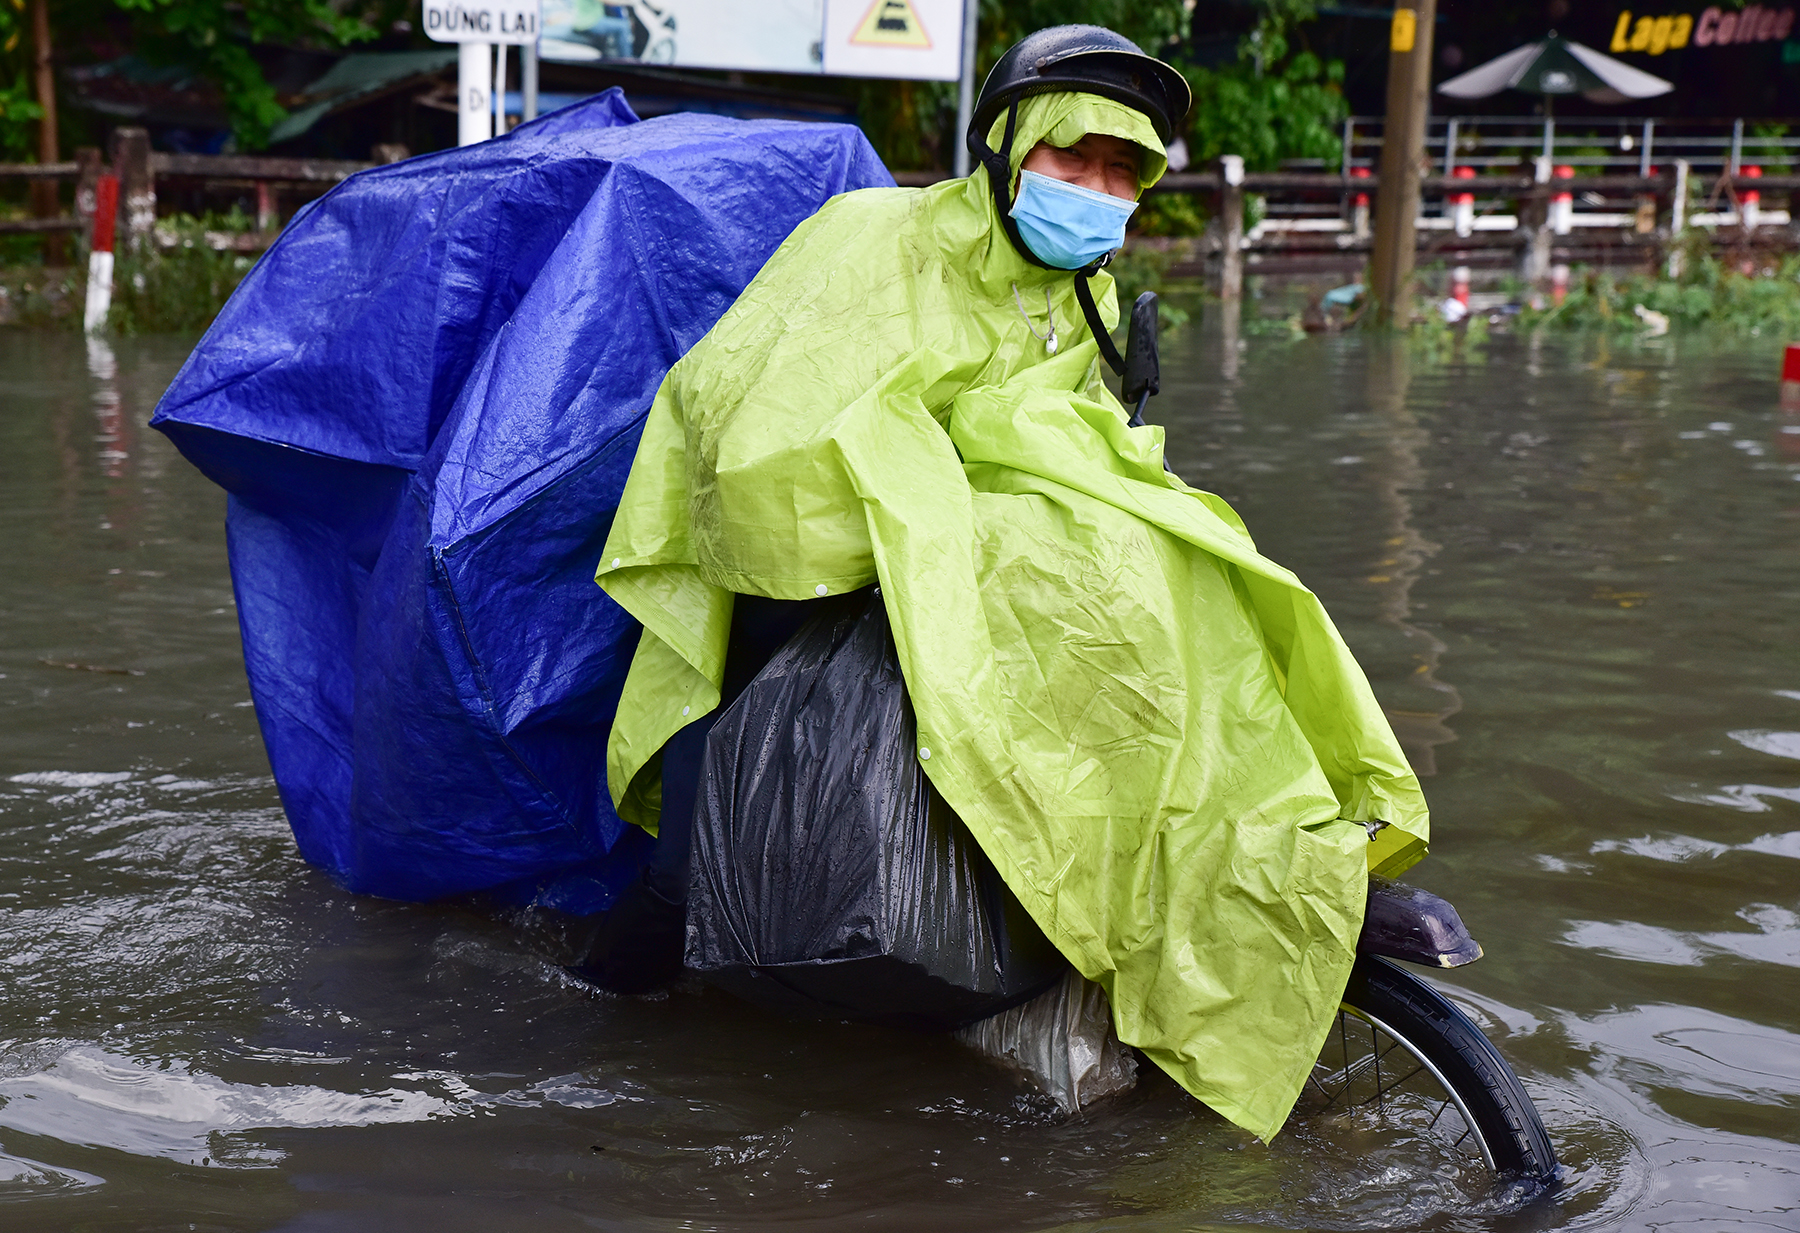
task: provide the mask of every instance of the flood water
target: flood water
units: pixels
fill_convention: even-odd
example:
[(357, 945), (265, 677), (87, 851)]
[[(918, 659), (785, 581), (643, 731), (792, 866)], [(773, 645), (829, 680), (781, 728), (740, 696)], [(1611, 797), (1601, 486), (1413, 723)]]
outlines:
[(1422, 771), (1434, 811), (1434, 854), (1410, 878), (1457, 903), (1488, 957), (1441, 982), (1513, 1060), (1568, 1167), (1559, 1191), (1533, 1201), (1468, 1191), (1345, 1136), (1297, 1125), (1265, 1148), (1153, 1076), (1088, 1117), (1061, 1122), (1012, 1080), (942, 1039), (847, 1025), (785, 1023), (698, 987), (647, 1000), (601, 997), (560, 975), (517, 929), (467, 907), (383, 902), (346, 895), (296, 856), (261, 749), (242, 671), (223, 540), (223, 497), (143, 423), (192, 340), (122, 339), (92, 352), (74, 336), (0, 332), (0, 503), (6, 535), (0, 625), (0, 1230), (495, 1231), (731, 1229), (1674, 1229), (1752, 1231), (1800, 1229), (1800, 424), (1777, 409), (1778, 347), (1765, 340), (1501, 338), (1452, 354), (1356, 338), (1226, 340), (1205, 327), (1166, 340), (1164, 393), (1152, 406), (1177, 471), (1236, 502), (1265, 552), (1295, 568), (1335, 614)]

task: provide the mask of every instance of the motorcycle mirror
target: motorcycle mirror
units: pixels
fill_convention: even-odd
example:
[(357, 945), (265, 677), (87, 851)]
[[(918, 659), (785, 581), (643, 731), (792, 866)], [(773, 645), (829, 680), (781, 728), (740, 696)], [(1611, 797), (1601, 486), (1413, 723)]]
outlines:
[(1122, 388), (1125, 403), (1136, 406), (1129, 422), (1132, 427), (1142, 426), (1144, 409), (1149, 398), (1159, 392), (1158, 319), (1158, 296), (1153, 292), (1146, 291), (1138, 297), (1131, 311), (1127, 337)]

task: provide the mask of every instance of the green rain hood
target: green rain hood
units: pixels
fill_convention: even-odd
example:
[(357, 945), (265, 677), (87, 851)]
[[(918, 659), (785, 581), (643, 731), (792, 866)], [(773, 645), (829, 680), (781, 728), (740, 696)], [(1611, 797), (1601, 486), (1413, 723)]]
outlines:
[[(923, 767), (1032, 916), (1078, 970), (1107, 989), (1118, 1033), (1219, 1113), (1267, 1140), (1281, 1128), (1316, 1057), (1349, 975), (1371, 868), (1393, 875), (1423, 856), (1428, 820), (1422, 794), (1363, 675), (1313, 593), (1259, 552), (1229, 505), (1164, 473), (1162, 428), (1134, 427), (1100, 380), (1097, 347), (1082, 320), (1070, 275), (1026, 263), (998, 226), (984, 171), (922, 190), (874, 189), (842, 195), (797, 229), (715, 327), (670, 371), (655, 400), (600, 566), (598, 582), (645, 626), (608, 744), (608, 781), (622, 817), (655, 829), (661, 744), (718, 702), (734, 592), (799, 600), (879, 584), (914, 709)], [(1162, 173), (1161, 148), (1143, 115), (1091, 95), (1038, 95), (1021, 105), (1013, 168), (1040, 138), (1068, 146), (1086, 132), (1111, 133), (1146, 147), (1146, 183)], [(1110, 277), (1098, 275), (1093, 290), (1109, 326), (1119, 315)], [(1040, 340), (1054, 320), (1057, 353)]]

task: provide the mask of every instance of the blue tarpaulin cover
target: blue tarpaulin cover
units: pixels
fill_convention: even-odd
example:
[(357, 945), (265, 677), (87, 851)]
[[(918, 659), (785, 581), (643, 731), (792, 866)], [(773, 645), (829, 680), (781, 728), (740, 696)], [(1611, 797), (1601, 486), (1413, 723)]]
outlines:
[(252, 696), (281, 796), (302, 853), (356, 891), (416, 900), (484, 890), (577, 912), (599, 911), (636, 871), (649, 839), (615, 815), (605, 781), (605, 743), (640, 627), (592, 581), (650, 404), (668, 368), (706, 333), (795, 226), (837, 193), (894, 182), (855, 127), (680, 115), (639, 122), (616, 89), (484, 143), (359, 173), (301, 213), (246, 279), (165, 394), (152, 422), (228, 494), (228, 541)]

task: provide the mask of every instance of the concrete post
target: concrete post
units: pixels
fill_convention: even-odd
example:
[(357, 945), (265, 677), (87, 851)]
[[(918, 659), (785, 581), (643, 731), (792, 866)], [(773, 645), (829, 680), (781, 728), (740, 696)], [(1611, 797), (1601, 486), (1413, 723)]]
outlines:
[(1234, 305), (1242, 298), (1244, 225), (1243, 160), (1241, 156), (1225, 155), (1220, 158), (1221, 187), (1219, 216), (1221, 228), (1220, 298), (1223, 303)]
[(1668, 257), (1667, 270), (1669, 278), (1679, 278), (1683, 272), (1682, 254), (1679, 243), (1686, 224), (1689, 185), (1690, 163), (1686, 160), (1677, 158), (1674, 162), (1675, 170), (1675, 182), (1671, 206), (1670, 232), (1671, 250)]
[(1436, 0), (1399, 0), (1391, 24), (1387, 108), (1379, 170), (1374, 245), (1371, 263), (1371, 289), (1380, 323), (1405, 322), (1410, 318), (1418, 214), (1431, 64), (1432, 39)]
[(147, 130), (139, 127), (125, 127), (114, 130), (110, 143), (111, 163), (119, 180), (120, 222), (127, 251), (135, 252), (146, 248), (152, 240), (156, 214), (156, 197), (154, 179), (149, 165), (150, 145)]
[(74, 202), (76, 215), (81, 220), (84, 232), (89, 230), (96, 211), (96, 195), (98, 180), (104, 169), (104, 162), (100, 150), (94, 147), (79, 147), (74, 153), (78, 170)]
[(1540, 156), (1536, 159), (1534, 180), (1537, 186), (1520, 211), (1520, 226), (1527, 234), (1527, 242), (1522, 261), (1521, 276), (1526, 283), (1536, 287), (1549, 277), (1552, 251), (1552, 233), (1549, 217), (1549, 197), (1547, 188), (1552, 174), (1552, 162), (1548, 157)]

